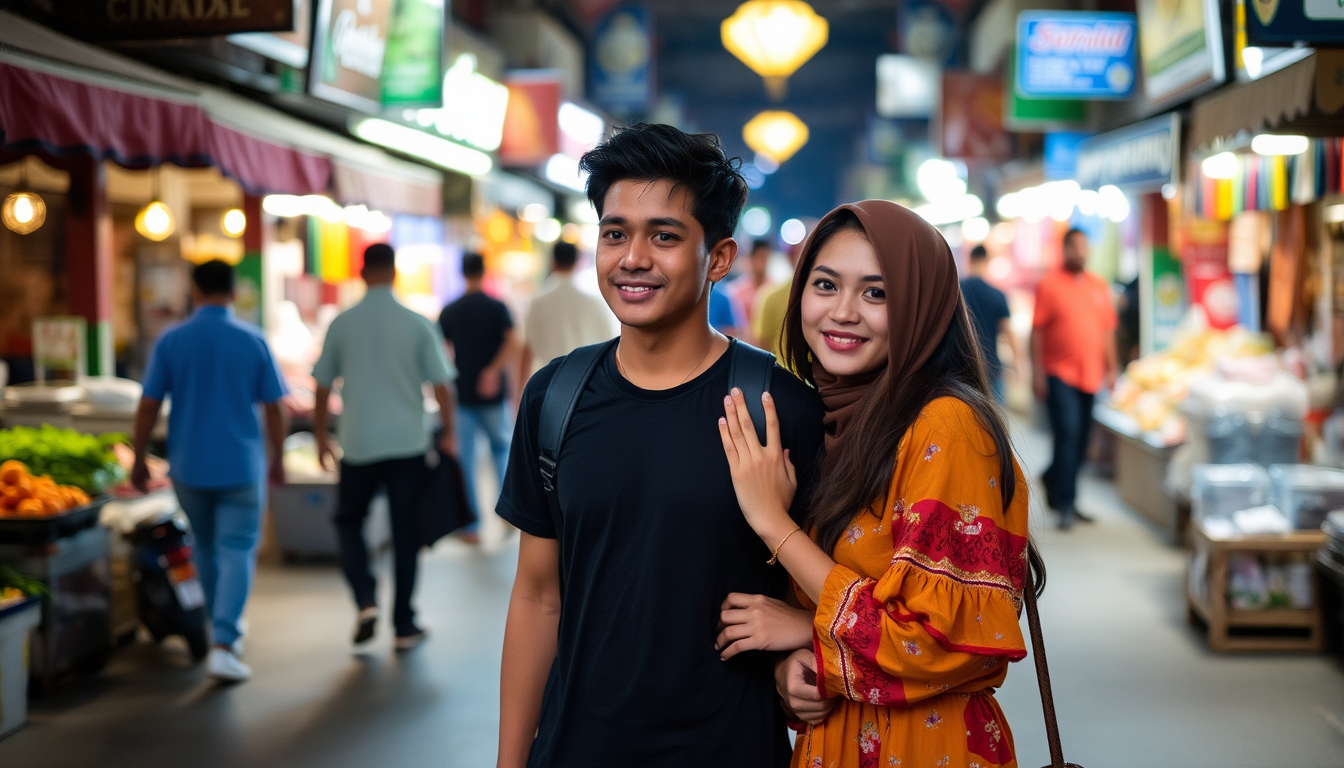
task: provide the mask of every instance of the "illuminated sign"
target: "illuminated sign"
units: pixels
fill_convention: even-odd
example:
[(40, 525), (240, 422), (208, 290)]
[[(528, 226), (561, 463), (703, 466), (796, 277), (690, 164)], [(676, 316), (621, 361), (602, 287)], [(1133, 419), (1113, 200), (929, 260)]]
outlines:
[(1038, 97), (1092, 99), (1125, 99), (1132, 94), (1135, 82), (1136, 20), (1132, 13), (1024, 12), (1019, 15), (1016, 78), (1016, 90), (1024, 97)]
[(471, 53), (461, 53), (443, 77), (442, 88), (443, 108), (415, 110), (409, 117), (422, 127), (431, 127), (440, 134), (483, 150), (494, 151), (500, 148), (509, 98), (509, 88), (477, 72), (477, 56)]
[(49, 26), (87, 40), (136, 40), (205, 37), (246, 32), (293, 31), (295, 22), (293, 0), (21, 0), (20, 7), (23, 12)]

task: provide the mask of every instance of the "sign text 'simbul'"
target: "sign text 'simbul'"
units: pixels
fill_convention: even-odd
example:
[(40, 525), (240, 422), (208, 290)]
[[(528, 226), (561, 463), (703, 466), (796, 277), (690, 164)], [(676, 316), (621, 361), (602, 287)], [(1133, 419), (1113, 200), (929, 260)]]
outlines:
[(1027, 45), (1034, 53), (1069, 53), (1111, 55), (1123, 55), (1129, 50), (1132, 27), (1126, 24), (1074, 24), (1041, 23), (1034, 28)]

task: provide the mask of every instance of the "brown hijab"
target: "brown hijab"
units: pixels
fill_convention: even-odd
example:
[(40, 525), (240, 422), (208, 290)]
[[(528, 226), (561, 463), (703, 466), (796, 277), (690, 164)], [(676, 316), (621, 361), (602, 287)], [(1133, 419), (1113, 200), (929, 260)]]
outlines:
[(796, 308), (808, 283), (807, 273), (815, 263), (814, 238), (823, 226), (847, 209), (855, 214), (878, 259), (885, 287), (889, 334), (888, 365), (857, 376), (834, 376), (813, 357), (812, 374), (825, 408), (826, 446), (828, 460), (838, 456), (846, 434), (864, 396), (876, 381), (888, 394), (897, 392), (904, 380), (926, 363), (944, 336), (957, 306), (960, 288), (953, 254), (940, 232), (908, 208), (886, 200), (870, 200), (839, 206), (823, 218), (803, 246), (790, 297), (791, 305)]

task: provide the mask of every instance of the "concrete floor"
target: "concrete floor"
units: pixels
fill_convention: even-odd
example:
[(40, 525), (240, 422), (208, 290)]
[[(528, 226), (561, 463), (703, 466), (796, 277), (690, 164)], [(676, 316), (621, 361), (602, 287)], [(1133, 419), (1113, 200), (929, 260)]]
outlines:
[[(434, 634), (424, 646), (404, 655), (393, 654), (385, 626), (372, 653), (352, 656), (346, 641), (352, 614), (343, 584), (334, 566), (262, 567), (249, 612), (251, 630), (247, 660), (256, 671), (254, 681), (234, 687), (214, 687), (188, 659), (182, 647), (141, 643), (119, 651), (105, 671), (32, 705), (29, 725), (0, 743), (0, 766), (32, 768), (87, 766), (198, 766), (447, 767), (484, 768), (494, 765), (499, 651), (516, 547), (505, 544), (483, 552), (452, 541), (443, 543), (425, 560), (419, 598), (422, 618)], [(1109, 482), (1089, 478), (1084, 481), (1084, 506), (1099, 522), (1059, 534), (1043, 516), (1035, 531), (1051, 572), (1042, 608), (1067, 758), (1090, 768), (1177, 767), (1344, 766), (1344, 667), (1325, 656), (1213, 656), (1185, 620), (1181, 594), (1182, 554), (1167, 546), (1119, 503)], [(999, 696), (1015, 733), (1021, 766), (1028, 768), (1048, 763), (1035, 678), (1029, 660), (1016, 666)], [(1034, 476), (1044, 468), (1047, 446), (1040, 434), (1018, 432), (1018, 448)]]

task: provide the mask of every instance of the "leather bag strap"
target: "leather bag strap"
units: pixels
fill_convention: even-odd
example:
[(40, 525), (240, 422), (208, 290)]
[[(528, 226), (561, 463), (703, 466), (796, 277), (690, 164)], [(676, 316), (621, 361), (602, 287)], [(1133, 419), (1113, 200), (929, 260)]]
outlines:
[(1045, 721), (1047, 739), (1051, 762), (1046, 768), (1080, 768), (1064, 761), (1048, 667), (1031, 568), (1027, 566), (1024, 595), (1033, 655), (1037, 674)]

